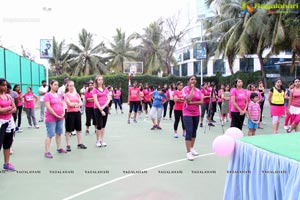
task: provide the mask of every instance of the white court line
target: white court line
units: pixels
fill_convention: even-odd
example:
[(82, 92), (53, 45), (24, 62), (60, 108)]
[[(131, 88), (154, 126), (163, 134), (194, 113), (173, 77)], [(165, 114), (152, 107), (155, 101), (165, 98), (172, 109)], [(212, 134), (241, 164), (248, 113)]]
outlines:
[[(136, 174), (127, 174), (129, 175), (122, 176), (120, 177), (106, 182), (95, 186), (91, 188), (85, 190), (81, 192), (75, 194), (71, 196), (65, 198), (62, 200), (68, 200), (73, 199), (77, 197), (92, 191), (105, 186), (119, 181), (135, 175)], [(186, 158), (182, 159), (177, 160), (162, 164), (158, 165), (142, 170), (140, 171), (148, 171), (165, 166), (180, 162), (185, 161), (187, 161), (188, 162)], [(195, 156), (195, 158), (208, 156), (216, 154), (214, 153), (207, 153), (209, 154), (198, 155), (200, 156)]]

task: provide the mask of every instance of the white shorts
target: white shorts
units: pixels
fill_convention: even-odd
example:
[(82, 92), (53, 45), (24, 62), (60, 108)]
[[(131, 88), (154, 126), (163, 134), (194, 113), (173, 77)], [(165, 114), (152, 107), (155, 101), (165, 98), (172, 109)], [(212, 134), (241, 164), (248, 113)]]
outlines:
[(150, 115), (151, 119), (155, 119), (160, 120), (162, 118), (162, 114), (163, 108), (157, 108), (152, 106), (152, 107), (150, 111)]

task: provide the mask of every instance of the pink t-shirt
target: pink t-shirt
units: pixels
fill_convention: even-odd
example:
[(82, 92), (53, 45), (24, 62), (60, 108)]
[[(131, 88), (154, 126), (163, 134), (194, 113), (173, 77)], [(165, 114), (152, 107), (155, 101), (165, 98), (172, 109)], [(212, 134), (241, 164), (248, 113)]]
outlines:
[(35, 106), (35, 104), (34, 99), (35, 101), (34, 95), (31, 91), (30, 93), (25, 93), (23, 97), (24, 97), (24, 107), (27, 108), (34, 108)]
[(86, 91), (84, 95), (85, 95), (85, 101), (86, 99), (85, 107), (89, 108), (93, 108), (94, 106), (94, 101), (90, 102), (87, 101), (87, 99), (93, 98), (93, 91), (91, 90), (90, 92)]
[[(12, 100), (10, 96), (8, 95), (6, 95), (7, 99), (5, 100), (1, 98), (0, 99), (0, 107), (3, 108), (11, 107), (12, 105)], [(4, 120), (8, 120), (11, 119), (12, 115), (11, 113), (6, 113), (8, 114), (1, 113), (0, 115), (0, 119)]]
[[(189, 105), (185, 100), (183, 107), (183, 116), (200, 116), (200, 112), (199, 105)], [(202, 94), (200, 89), (196, 88), (194, 90), (193, 98), (192, 96), (192, 101), (201, 101), (202, 97)], [(190, 88), (191, 87), (187, 86), (183, 88), (183, 96), (185, 97), (189, 96), (190, 92)]]
[(139, 95), (140, 89), (138, 88), (130, 87), (129, 89), (129, 93), (130, 97), (129, 95), (129, 101), (139, 101), (140, 99), (139, 100)]
[(22, 93), (21, 92), (19, 93), (17, 92), (18, 95), (17, 100), (17, 106), (22, 106), (23, 105), (22, 98)]
[(291, 105), (296, 107), (300, 107), (300, 91), (295, 89), (293, 91), (293, 97), (291, 103)]
[(261, 108), (260, 110), (260, 105), (257, 103), (253, 103), (255, 102), (251, 101), (248, 106), (248, 110), (249, 116), (250, 116), (252, 120), (258, 120), (260, 114)]
[[(78, 93), (70, 94), (72, 93), (66, 93), (64, 96), (65, 102), (67, 98), (71, 103), (75, 103), (79, 104), (80, 102), (81, 97), (80, 96)], [(80, 111), (80, 107), (74, 107), (67, 105), (67, 112), (78, 112)]]
[[(201, 92), (204, 98), (205, 95), (206, 96), (210, 96), (210, 92), (211, 92), (210, 89), (207, 89), (203, 88), (202, 87)], [(210, 100), (210, 97), (209, 98), (205, 98), (203, 100), (203, 104), (209, 104)]]
[[(173, 92), (173, 97), (180, 98), (178, 99), (182, 99), (184, 98), (183, 93), (182, 91), (177, 90)], [(176, 102), (175, 100), (174, 110), (183, 110), (183, 108), (184, 102)]]
[(221, 89), (219, 89), (218, 94), (218, 101), (219, 103), (222, 102), (222, 93), (225, 92)]
[[(247, 92), (245, 89), (242, 89), (232, 88), (231, 93), (230, 92), (231, 96), (235, 96), (235, 101), (237, 105), (238, 105), (240, 109), (244, 110), (246, 105), (247, 97), (248, 99)], [(238, 112), (240, 111), (236, 108), (235, 107), (231, 101), (230, 111), (233, 112)]]
[(114, 99), (120, 99), (121, 93), (121, 91), (119, 90), (117, 90), (113, 92)]
[[(57, 115), (62, 115), (64, 111), (63, 105), (63, 101), (61, 95), (60, 97), (57, 93), (55, 94), (51, 94), (53, 93), (49, 92), (44, 95), (44, 101), (45, 103), (48, 102), (50, 103), (50, 106)], [(59, 120), (63, 120), (63, 118), (57, 118), (48, 111), (48, 109), (46, 109), (45, 116), (45, 121), (48, 122), (54, 122)]]
[[(96, 94), (97, 96), (98, 102), (100, 106), (106, 105), (105, 104), (107, 101), (107, 96), (109, 93), (108, 89), (106, 88), (105, 87), (104, 91), (100, 91), (99, 89), (95, 88), (93, 90), (93, 95)], [(96, 105), (97, 104), (94, 104), (94, 108), (97, 108)]]
[(148, 89), (143, 89), (144, 97), (143, 101), (144, 99), (144, 102), (151, 102), (151, 96), (150, 95), (151, 91), (148, 87)]
[(251, 100), (250, 97), (252, 93), (257, 93), (258, 95), (258, 103), (262, 98), (261, 93), (258, 91), (251, 91), (247, 90), (248, 102), (252, 101)]

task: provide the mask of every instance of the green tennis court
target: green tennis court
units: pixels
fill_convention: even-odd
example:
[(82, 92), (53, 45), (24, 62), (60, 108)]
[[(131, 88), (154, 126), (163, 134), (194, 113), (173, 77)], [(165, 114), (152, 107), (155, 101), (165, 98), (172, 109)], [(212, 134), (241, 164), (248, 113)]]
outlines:
[[(24, 112), (22, 124), (23, 133), (17, 133), (14, 144), (14, 153), (11, 157), (11, 161), (18, 171), (14, 172), (0, 171), (0, 193), (1, 199), (72, 199), (124, 199), (133, 200), (142, 199), (151, 200), (155, 199), (171, 200), (182, 199), (186, 200), (201, 199), (222, 200), (229, 157), (220, 157), (212, 153), (211, 144), (216, 136), (223, 134), (220, 124), (207, 130), (204, 135), (204, 128), (199, 128), (195, 147), (200, 155), (193, 161), (186, 161), (184, 139), (181, 135), (181, 124), (179, 128), (180, 137), (177, 139), (173, 138), (173, 120), (163, 120), (161, 124), (162, 130), (149, 130), (152, 126), (151, 121), (142, 114), (142, 118), (136, 123), (127, 124), (127, 109), (124, 114), (116, 114), (113, 109), (109, 116), (105, 136), (108, 146), (104, 148), (96, 148), (95, 141), (94, 127), (90, 129), (90, 135), (83, 134), (83, 143), (88, 147), (86, 150), (76, 149), (77, 142), (76, 135), (71, 138), (72, 152), (65, 154), (56, 153), (56, 145), (53, 139), (51, 149), (54, 159), (44, 159), (44, 142), (46, 133), (44, 123), (40, 123), (40, 129), (27, 129), (27, 120)], [(271, 118), (265, 117), (265, 129), (257, 129), (257, 135), (271, 133)], [(243, 133), (247, 134), (248, 128), (244, 125)], [(2, 168), (3, 162), (3, 156), (1, 151), (0, 159)], [(82, 122), (84, 131), (85, 118), (83, 114)], [(225, 131), (229, 126), (228, 121), (224, 126)], [(281, 131), (283, 131), (283, 120), (281, 120)], [(264, 112), (266, 116), (269, 111), (268, 107)], [(217, 115), (214, 120), (219, 120)], [(40, 110), (36, 110), (37, 116)], [(65, 140), (63, 136), (63, 145)]]

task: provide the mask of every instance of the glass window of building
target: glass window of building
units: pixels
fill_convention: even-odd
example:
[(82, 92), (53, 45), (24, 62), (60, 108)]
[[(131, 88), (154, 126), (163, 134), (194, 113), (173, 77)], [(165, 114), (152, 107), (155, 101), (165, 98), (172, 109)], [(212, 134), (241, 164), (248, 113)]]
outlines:
[(189, 48), (188, 50), (187, 48), (185, 53), (183, 53), (183, 60), (189, 60), (190, 58), (190, 53)]
[(182, 64), (181, 67), (181, 75), (183, 76), (187, 76), (187, 70), (188, 72), (187, 68), (187, 64), (185, 63), (186, 64)]
[(253, 72), (254, 70), (254, 59), (252, 58), (241, 58), (240, 60), (239, 58), (240, 64), (240, 71), (243, 72)]
[(280, 65), (278, 64), (274, 64), (277, 63), (281, 60), (278, 58), (270, 58), (264, 62), (264, 66), (266, 74), (280, 74)]
[[(194, 75), (199, 76), (201, 76), (201, 63), (200, 61), (196, 61), (195, 63), (194, 61)], [(205, 61), (203, 61), (203, 75), (207, 75), (207, 62)]]
[(222, 59), (218, 59), (214, 62), (213, 67), (213, 73), (216, 74), (218, 72), (222, 74), (225, 74), (225, 68), (224, 61)]
[(173, 75), (178, 76), (180, 75), (179, 70), (179, 65), (175, 65), (177, 66), (173, 66)]

